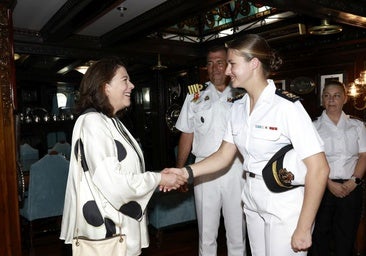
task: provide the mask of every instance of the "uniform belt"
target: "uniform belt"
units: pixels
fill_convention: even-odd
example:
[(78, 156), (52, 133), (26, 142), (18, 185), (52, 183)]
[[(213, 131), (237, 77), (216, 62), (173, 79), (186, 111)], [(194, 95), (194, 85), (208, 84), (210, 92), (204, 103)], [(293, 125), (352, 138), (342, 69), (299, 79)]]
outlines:
[(245, 178), (246, 179), (247, 177), (254, 178), (258, 179), (263, 180), (263, 177), (260, 175), (244, 170)]

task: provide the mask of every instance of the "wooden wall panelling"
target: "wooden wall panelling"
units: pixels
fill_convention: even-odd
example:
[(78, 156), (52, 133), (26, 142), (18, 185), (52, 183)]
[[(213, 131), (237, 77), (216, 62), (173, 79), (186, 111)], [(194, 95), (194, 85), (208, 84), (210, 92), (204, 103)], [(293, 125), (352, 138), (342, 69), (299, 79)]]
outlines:
[[(284, 64), (276, 74), (275, 73), (273, 79), (285, 79), (288, 84), (295, 78), (299, 76), (307, 76), (315, 80), (316, 86), (316, 90), (308, 95), (300, 95), (304, 99), (302, 103), (312, 118), (318, 117), (323, 109), (320, 105), (319, 95), (320, 85), (320, 75), (330, 74), (343, 73), (346, 86), (358, 75), (365, 60), (362, 60), (366, 54), (365, 49), (351, 50), (353, 51), (346, 50), (329, 53), (318, 52), (304, 56), (300, 58), (293, 54), (285, 55), (283, 56)], [(355, 109), (350, 101), (345, 105), (344, 109), (347, 114), (353, 115), (366, 120), (366, 111), (359, 111)]]
[(1, 53), (0, 62), (0, 125), (1, 129), (0, 136), (0, 218), (0, 255), (9, 256), (16, 256), (21, 254), (20, 232), (17, 189), (16, 154), (15, 129), (14, 120), (14, 107), (15, 78), (13, 54), (12, 26), (11, 17), (11, 11), (1, 3), (0, 5), (0, 48)]

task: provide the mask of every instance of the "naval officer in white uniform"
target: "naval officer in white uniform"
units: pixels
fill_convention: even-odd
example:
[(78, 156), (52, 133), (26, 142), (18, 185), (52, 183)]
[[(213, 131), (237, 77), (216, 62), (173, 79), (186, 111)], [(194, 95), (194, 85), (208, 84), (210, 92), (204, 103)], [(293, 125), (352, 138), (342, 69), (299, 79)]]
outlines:
[[(257, 35), (248, 34), (228, 43), (228, 66), (225, 73), (230, 76), (233, 88), (243, 88), (248, 92), (241, 100), (237, 100), (233, 105), (227, 130), (220, 148), (209, 157), (199, 162), (181, 169), (171, 168), (163, 171), (183, 174), (190, 182), (194, 177), (212, 173), (223, 168), (228, 165), (239, 151), (243, 155), (244, 161), (243, 168), (246, 172), (246, 178), (242, 195), (251, 251), (253, 256), (278, 256), (305, 255), (312, 242), (311, 237), (315, 216), (325, 189), (329, 173), (329, 167), (324, 154), (323, 143), (312, 123), (310, 118), (296, 96), (277, 90), (272, 80), (266, 80), (270, 73), (278, 68), (282, 61), (263, 38)], [(284, 159), (279, 159), (267, 169), (266, 165), (275, 153), (287, 145), (293, 146), (298, 167), (287, 166)], [(300, 178), (296, 176), (303, 177), (303, 186), (294, 187), (292, 183)], [(296, 172), (298, 168), (302, 168), (303, 172)]]
[[(198, 162), (218, 150), (225, 132), (233, 99), (237, 95), (231, 86), (227, 86), (228, 79), (225, 73), (226, 65), (226, 50), (224, 46), (211, 48), (207, 56), (207, 70), (210, 81), (201, 87), (196, 85), (189, 88), (191, 93), (187, 95), (175, 127), (182, 132), (178, 146), (177, 167), (183, 167), (191, 150)], [(228, 255), (233, 256), (246, 255), (245, 244), (245, 224), (240, 195), (243, 183), (243, 172), (241, 160), (237, 156), (233, 163), (218, 173), (195, 179), (194, 193), (199, 233), (199, 256), (217, 255), (217, 239), (221, 213), (222, 212), (226, 232)]]

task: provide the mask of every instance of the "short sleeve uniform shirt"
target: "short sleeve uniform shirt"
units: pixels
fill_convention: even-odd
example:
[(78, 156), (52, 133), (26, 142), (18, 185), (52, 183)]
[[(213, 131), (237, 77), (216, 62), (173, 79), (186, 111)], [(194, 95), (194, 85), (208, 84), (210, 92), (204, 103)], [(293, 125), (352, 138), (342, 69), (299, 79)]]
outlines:
[(201, 91), (197, 100), (194, 100), (194, 95), (190, 94), (187, 95), (176, 124), (176, 128), (181, 131), (187, 133), (194, 133), (194, 136), (192, 148), (192, 153), (199, 158), (204, 158), (215, 152), (219, 147), (221, 145), (222, 139), (225, 133), (230, 111), (232, 104), (229, 100), (233, 98), (235, 91), (229, 86), (222, 92), (217, 91), (214, 85), (209, 81), (206, 89)]
[(354, 118), (350, 118), (343, 111), (337, 124), (335, 124), (330, 120), (325, 111), (322, 114), (314, 123), (314, 124), (325, 144), (325, 152), (330, 168), (330, 172), (329, 179), (349, 179), (352, 175), (358, 160), (358, 154), (366, 151), (366, 129), (363, 122)]
[(235, 102), (232, 108), (231, 114), (224, 140), (236, 145), (244, 158), (244, 170), (252, 172), (256, 174), (262, 175), (262, 170), (270, 158), (281, 148), (286, 145), (291, 143), (301, 160), (302, 159), (323, 151), (323, 143), (306, 111), (298, 100), (293, 102), (277, 94), (276, 93), (276, 88), (272, 80), (268, 80), (268, 84), (263, 91), (251, 113), (249, 113), (250, 100), (247, 94), (242, 99)]

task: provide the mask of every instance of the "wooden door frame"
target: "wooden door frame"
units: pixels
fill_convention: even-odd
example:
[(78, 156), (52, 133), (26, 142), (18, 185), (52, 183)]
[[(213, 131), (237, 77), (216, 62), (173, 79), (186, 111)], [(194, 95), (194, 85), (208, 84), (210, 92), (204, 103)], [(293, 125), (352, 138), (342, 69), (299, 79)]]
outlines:
[(0, 154), (0, 230), (0, 255), (11, 256), (21, 256), (21, 243), (18, 198), (18, 194), (16, 160), (16, 144), (14, 116), (15, 106), (15, 75), (13, 45), (12, 13), (8, 6), (9, 2), (4, 3), (0, 1), (0, 40), (3, 42), (0, 45), (2, 56), (0, 63)]

